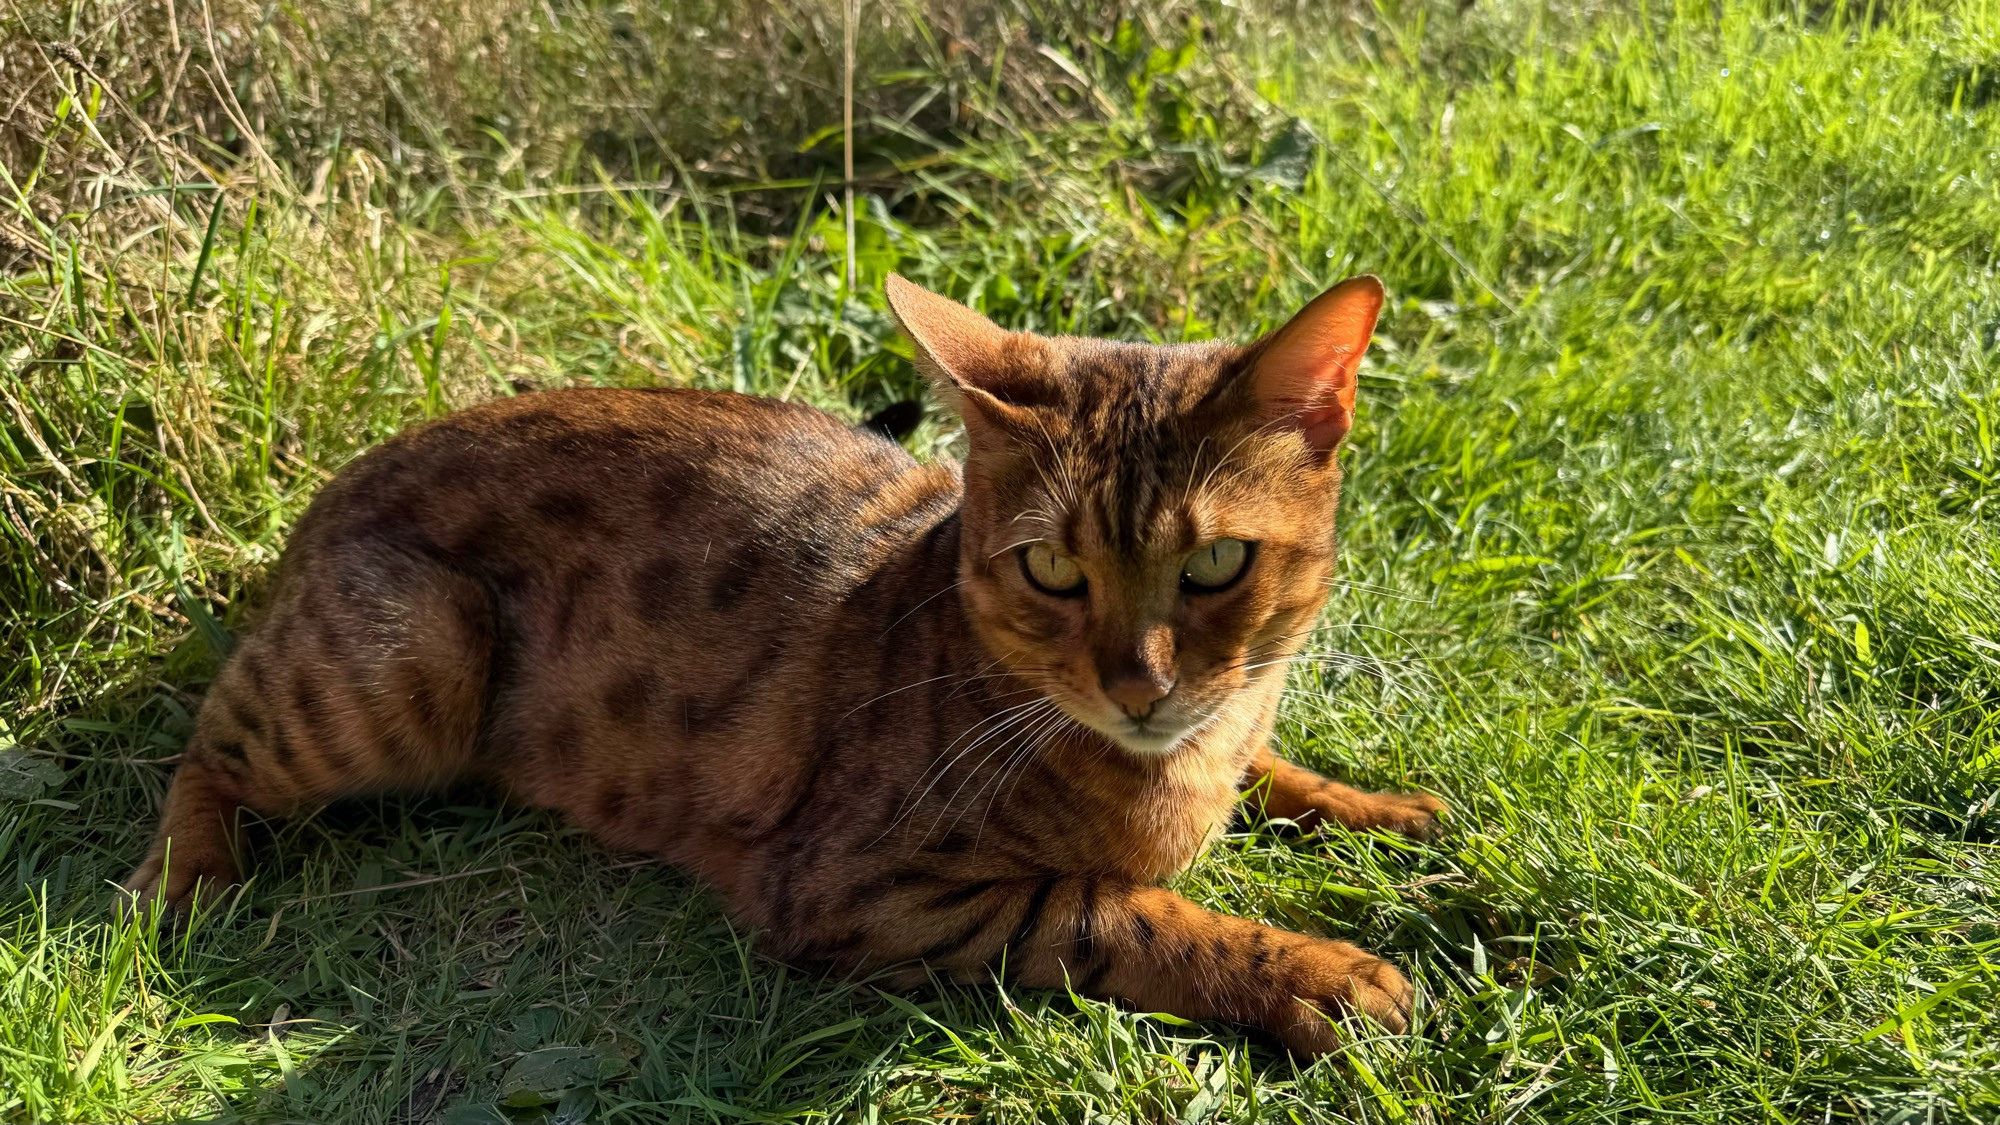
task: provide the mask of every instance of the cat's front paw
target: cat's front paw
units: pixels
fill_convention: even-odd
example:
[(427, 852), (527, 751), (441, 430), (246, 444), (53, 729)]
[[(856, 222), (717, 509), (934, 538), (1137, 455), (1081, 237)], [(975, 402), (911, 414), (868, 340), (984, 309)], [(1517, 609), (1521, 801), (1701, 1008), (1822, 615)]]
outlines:
[(1447, 810), (1446, 803), (1427, 793), (1375, 793), (1368, 796), (1373, 799), (1360, 809), (1359, 823), (1348, 821), (1349, 826), (1358, 830), (1380, 829), (1397, 833), (1416, 840), (1432, 840), (1443, 833), (1443, 824), (1440, 818)]
[(121, 906), (143, 916), (157, 905), (170, 917), (184, 917), (197, 902), (204, 907), (212, 905), (241, 878), (233, 856), (225, 849), (202, 855), (191, 847), (175, 854), (168, 863), (158, 854), (151, 855), (132, 872), (122, 885)]
[(1360, 791), (1335, 783), (1327, 783), (1302, 794), (1302, 809), (1291, 818), (1300, 829), (1310, 831), (1331, 820), (1355, 832), (1383, 830), (1419, 840), (1436, 839), (1444, 830), (1439, 818), (1447, 809), (1445, 803), (1432, 795), (1421, 793), (1373, 793)]
[(1292, 1051), (1306, 1055), (1330, 1054), (1342, 1047), (1342, 1035), (1336, 1019), (1343, 1013), (1360, 1013), (1394, 1034), (1407, 1031), (1414, 1008), (1415, 990), (1405, 975), (1392, 964), (1347, 943), (1313, 939), (1293, 957), (1282, 985), (1288, 992), (1269, 1028)]

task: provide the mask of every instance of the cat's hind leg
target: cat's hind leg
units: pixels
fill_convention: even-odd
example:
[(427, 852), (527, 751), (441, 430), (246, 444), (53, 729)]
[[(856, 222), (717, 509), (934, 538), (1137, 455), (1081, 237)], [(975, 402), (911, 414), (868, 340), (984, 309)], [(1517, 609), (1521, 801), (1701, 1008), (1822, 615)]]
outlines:
[(490, 595), (480, 583), (438, 563), (391, 551), (352, 549), (322, 556), (291, 579), (268, 618), (229, 659), (207, 695), (169, 790), (152, 849), (124, 884), (143, 904), (158, 900), (175, 912), (213, 897), (241, 878), (239, 824), (245, 813), (278, 815), (344, 795), (442, 784), (469, 772), (476, 752), (495, 648), (495, 618)]
[(1367, 792), (1326, 779), (1316, 773), (1276, 757), (1267, 746), (1258, 751), (1243, 780), (1247, 803), (1265, 816), (1289, 820), (1308, 830), (1327, 818), (1356, 831), (1381, 829), (1418, 839), (1432, 838), (1440, 829), (1438, 815), (1446, 809), (1444, 802), (1428, 794)]

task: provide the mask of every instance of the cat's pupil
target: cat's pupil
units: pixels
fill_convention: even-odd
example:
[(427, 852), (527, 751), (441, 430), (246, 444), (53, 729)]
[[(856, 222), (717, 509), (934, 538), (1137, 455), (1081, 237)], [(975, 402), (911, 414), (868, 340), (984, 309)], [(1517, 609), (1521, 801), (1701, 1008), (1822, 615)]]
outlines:
[(1251, 545), (1239, 539), (1226, 538), (1215, 541), (1191, 555), (1183, 567), (1181, 582), (1183, 589), (1191, 593), (1215, 592), (1233, 583), (1247, 567), (1251, 552)]

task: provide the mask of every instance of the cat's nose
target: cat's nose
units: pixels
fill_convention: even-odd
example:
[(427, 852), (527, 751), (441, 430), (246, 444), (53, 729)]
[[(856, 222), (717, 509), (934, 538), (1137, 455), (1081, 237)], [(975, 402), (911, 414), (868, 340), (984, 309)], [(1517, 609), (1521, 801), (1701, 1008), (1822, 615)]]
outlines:
[(1172, 678), (1145, 674), (1122, 676), (1114, 680), (1107, 676), (1101, 683), (1103, 694), (1122, 709), (1127, 716), (1141, 721), (1149, 717), (1156, 703), (1170, 693), (1174, 685)]

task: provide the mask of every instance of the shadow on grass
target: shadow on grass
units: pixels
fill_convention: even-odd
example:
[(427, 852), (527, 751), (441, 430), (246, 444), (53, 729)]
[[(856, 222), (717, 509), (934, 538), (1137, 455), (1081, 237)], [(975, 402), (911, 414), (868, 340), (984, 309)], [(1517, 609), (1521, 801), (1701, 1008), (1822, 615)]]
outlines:
[[(1053, 994), (939, 986), (901, 993), (763, 956), (695, 880), (649, 858), (607, 853), (550, 814), (503, 804), (493, 790), (469, 787), (431, 796), (350, 801), (247, 831), (249, 883), (182, 932), (157, 935), (163, 980), (193, 1011), (234, 1021), (197, 1030), (273, 1065), (240, 1067), (233, 1090), (212, 1092), (213, 1120), (381, 1120), (474, 1123), (606, 1120), (793, 1120), (875, 1107), (886, 1117), (961, 1113), (973, 1102), (990, 1109), (1011, 1097), (1004, 1087), (1074, 1089), (1079, 1102), (1060, 1114), (1179, 1115), (1202, 1090), (1159, 1080), (1188, 1072), (1186, 1058), (1212, 1057), (1234, 1082), (1247, 1078), (1243, 1044), (1227, 1027), (1171, 1027)], [(136, 816), (125, 833), (106, 832), (64, 886), (33, 878), (57, 928), (106, 927), (114, 898), (108, 886), (142, 850), (149, 822)], [(1261, 1042), (1251, 1051), (1257, 1071), (1289, 1071), (1290, 1063)]]

